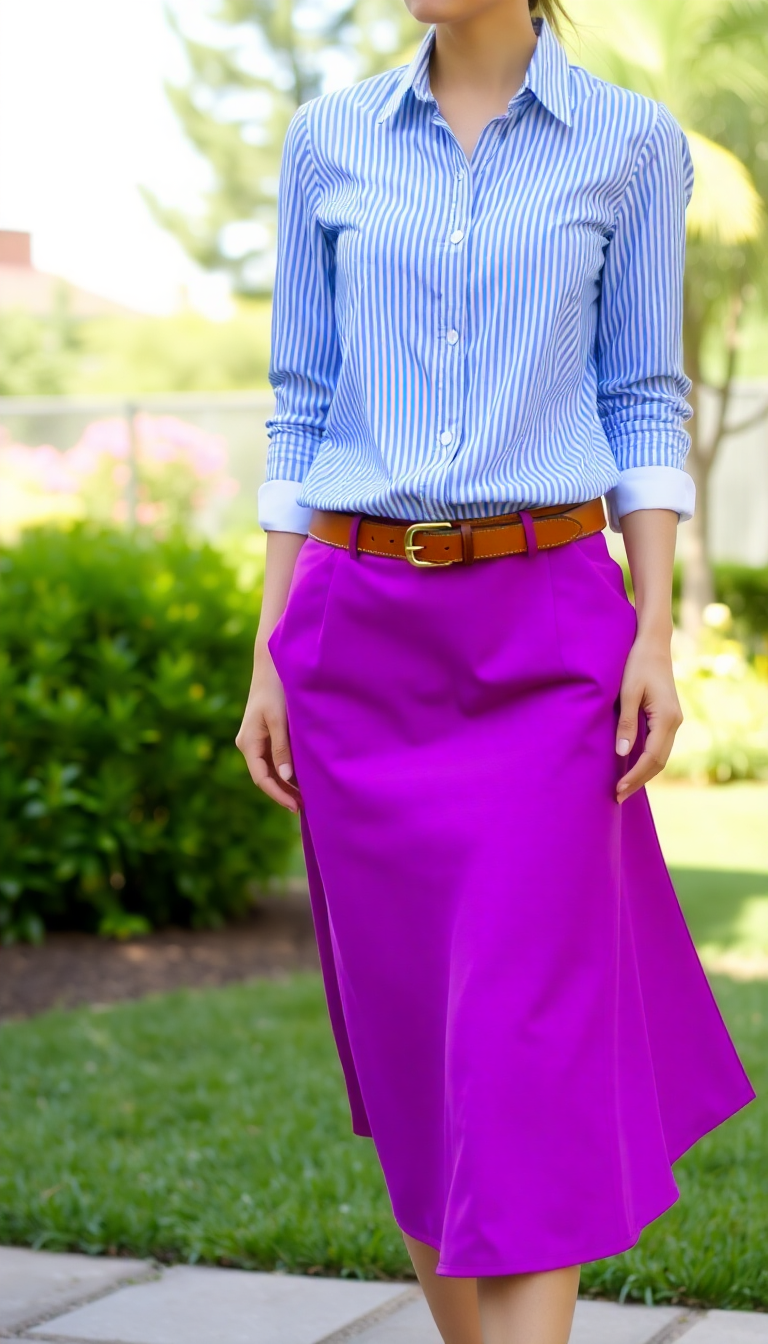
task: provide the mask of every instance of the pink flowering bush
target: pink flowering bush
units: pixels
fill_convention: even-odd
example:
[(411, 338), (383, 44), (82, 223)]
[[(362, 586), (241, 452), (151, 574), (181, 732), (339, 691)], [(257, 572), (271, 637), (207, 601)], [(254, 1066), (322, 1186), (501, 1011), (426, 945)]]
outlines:
[(120, 415), (91, 422), (75, 446), (63, 452), (47, 445), (32, 447), (20, 444), (0, 444), (0, 474), (24, 499), (46, 497), (52, 501), (51, 514), (91, 517), (100, 521), (118, 523), (133, 522), (162, 531), (189, 520), (213, 499), (231, 498), (238, 490), (238, 482), (227, 474), (227, 447), (224, 438), (170, 415), (155, 415), (143, 412), (136, 414), (131, 423)]

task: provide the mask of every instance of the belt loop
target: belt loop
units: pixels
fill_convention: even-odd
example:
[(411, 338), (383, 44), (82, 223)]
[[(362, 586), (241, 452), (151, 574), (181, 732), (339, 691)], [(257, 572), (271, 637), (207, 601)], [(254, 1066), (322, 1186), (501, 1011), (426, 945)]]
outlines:
[(350, 527), (349, 536), (349, 553), (354, 560), (359, 560), (358, 537), (360, 527), (363, 515), (358, 513), (353, 516)]
[(474, 542), (472, 526), (469, 521), (465, 520), (460, 523), (462, 546), (462, 555), (463, 563), (470, 564), (474, 561)]
[(538, 550), (538, 543), (536, 535), (535, 528), (531, 515), (529, 511), (521, 510), (519, 515), (524, 531), (526, 539), (528, 555), (532, 557), (536, 555)]

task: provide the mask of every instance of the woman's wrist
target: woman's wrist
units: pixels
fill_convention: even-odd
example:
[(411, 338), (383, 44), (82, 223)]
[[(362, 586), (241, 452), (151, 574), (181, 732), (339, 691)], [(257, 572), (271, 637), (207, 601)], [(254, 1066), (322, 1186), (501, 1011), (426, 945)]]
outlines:
[(254, 645), (254, 667), (257, 671), (272, 664), (268, 642), (285, 609), (298, 554), (306, 540), (306, 535), (287, 532), (270, 531), (267, 535), (267, 556), (260, 617)]
[(633, 583), (637, 622), (637, 639), (646, 647), (669, 652), (673, 630), (671, 603), (673, 570), (677, 524), (677, 515), (667, 509), (637, 509), (622, 518), (622, 528)]
[(271, 629), (262, 629), (260, 625), (256, 638), (254, 646), (254, 668), (257, 672), (264, 667), (272, 663), (272, 660), (268, 645), (268, 640), (271, 634)]
[(649, 646), (656, 646), (660, 649), (669, 650), (673, 633), (673, 625), (671, 613), (648, 615), (638, 612), (637, 631), (636, 638)]

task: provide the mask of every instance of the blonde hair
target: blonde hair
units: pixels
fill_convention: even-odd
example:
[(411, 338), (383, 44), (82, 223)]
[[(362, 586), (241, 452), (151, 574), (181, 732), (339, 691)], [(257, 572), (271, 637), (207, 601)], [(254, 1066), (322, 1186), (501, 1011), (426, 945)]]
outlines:
[(573, 22), (564, 7), (560, 0), (528, 0), (529, 9), (533, 17), (537, 15), (543, 15), (556, 33), (561, 34), (563, 20), (573, 27)]

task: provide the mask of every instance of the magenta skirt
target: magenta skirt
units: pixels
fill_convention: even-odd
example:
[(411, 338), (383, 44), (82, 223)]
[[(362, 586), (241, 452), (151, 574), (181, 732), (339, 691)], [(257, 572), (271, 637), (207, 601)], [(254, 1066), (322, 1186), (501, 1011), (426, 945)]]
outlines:
[(633, 762), (615, 754), (619, 687), (637, 623), (619, 568), (599, 534), (548, 551), (423, 571), (389, 557), (359, 557), (308, 538), (299, 555), (287, 607), (269, 642), (285, 691), (297, 783), (303, 796), (302, 831), (324, 984), (356, 1134), (373, 1137), (399, 1228), (439, 1250), (438, 1274), (468, 1277), (548, 1270), (622, 1252), (680, 1195), (670, 1165), (698, 1139), (755, 1097), (713, 998), (664, 864), (645, 789), (617, 805), (616, 780)]

